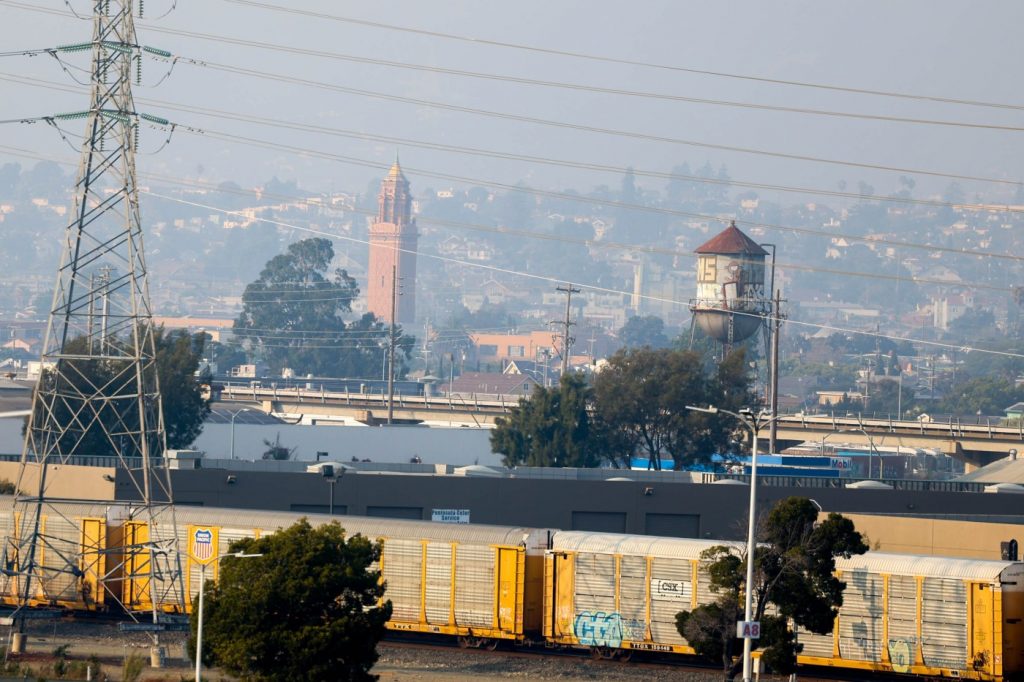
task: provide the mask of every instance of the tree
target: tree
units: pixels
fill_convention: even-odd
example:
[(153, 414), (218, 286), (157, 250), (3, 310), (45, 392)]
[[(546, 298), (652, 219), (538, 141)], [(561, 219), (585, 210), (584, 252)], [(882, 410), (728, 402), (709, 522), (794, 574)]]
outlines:
[[(391, 613), (391, 602), (380, 602), (386, 591), (379, 572), (370, 567), (381, 558), (381, 546), (359, 535), (348, 538), (336, 522), (315, 528), (304, 518), (288, 528), (258, 539), (246, 538), (231, 543), (229, 551), (263, 555), (259, 557), (239, 559), (227, 558), (222, 562), (219, 582), (206, 584), (204, 623), (204, 664), (224, 667), (229, 673), (254, 681), (374, 680), (378, 677), (368, 673), (377, 659), (376, 647)], [(195, 655), (195, 618), (189, 646)]]
[(599, 465), (598, 446), (588, 413), (592, 392), (581, 375), (568, 374), (563, 376), (558, 387), (552, 388), (537, 387), (529, 398), (523, 398), (507, 417), (499, 417), (490, 437), (492, 451), (503, 455), (503, 461), (508, 468), (520, 465), (550, 467), (591, 467)]
[[(166, 331), (160, 326), (154, 330), (157, 375), (161, 392), (167, 447), (171, 449), (187, 448), (202, 432), (204, 422), (210, 411), (210, 400), (203, 397), (202, 383), (211, 380), (207, 374), (197, 376), (206, 336), (202, 334), (191, 335), (183, 330)], [(134, 372), (127, 371), (129, 361), (70, 359), (64, 361), (70, 369), (63, 374), (82, 394), (91, 394), (102, 387), (107, 396), (126, 396), (107, 403), (100, 411), (97, 420), (84, 425), (83, 429), (71, 429), (61, 437), (67, 442), (63, 450), (98, 456), (135, 456), (139, 454), (120, 450), (122, 444), (111, 440), (105, 433), (123, 430), (125, 424), (138, 423)], [(71, 402), (65, 401), (54, 406), (62, 423), (75, 424)], [(80, 337), (70, 341), (65, 348), (66, 353), (88, 355), (87, 338)], [(54, 382), (55, 374), (45, 371), (42, 382)]]
[(904, 412), (914, 407), (914, 390), (908, 385), (901, 386), (899, 380), (892, 378), (881, 379), (871, 383), (869, 391), (867, 410), (874, 413), (880, 413), (897, 414), (901, 408)]
[(619, 337), (624, 346), (633, 348), (645, 346), (656, 349), (669, 347), (670, 342), (664, 331), (664, 322), (660, 317), (652, 316), (632, 316), (619, 331)]
[(745, 352), (741, 349), (734, 352), (714, 370), (709, 370), (698, 353), (690, 351), (642, 348), (618, 351), (594, 380), (594, 419), (610, 460), (617, 466), (627, 465), (634, 456), (647, 456), (651, 468), (660, 469), (662, 457), (672, 458), (676, 470), (727, 449), (735, 425), (724, 415), (709, 415), (686, 410), (687, 405), (713, 405), (734, 410), (750, 404), (749, 381), (745, 365)]
[(994, 376), (996, 377), (980, 376), (960, 381), (949, 389), (940, 407), (940, 411), (958, 415), (999, 415), (1007, 407), (1024, 400), (1024, 388), (1018, 387), (1013, 378)]
[[(243, 309), (235, 323), (235, 334), (250, 350), (260, 353), (274, 372), (288, 366), (301, 374), (310, 373), (321, 376), (376, 376), (379, 371), (380, 348), (389, 333), (386, 326), (369, 314), (347, 324), (342, 315), (351, 312), (351, 303), (360, 292), (355, 281), (344, 269), (336, 269), (330, 279), (324, 276), (335, 255), (329, 239), (313, 238), (290, 244), (287, 251), (269, 260), (257, 280), (248, 285), (243, 295)], [(414, 340), (403, 336), (399, 344), (400, 353), (407, 357)], [(402, 370), (396, 366), (397, 373), (401, 376)]]
[[(836, 558), (863, 554), (869, 548), (850, 520), (832, 511), (820, 523), (818, 508), (807, 498), (790, 497), (779, 502), (760, 523), (757, 533), (759, 543), (755, 555), (753, 620), (762, 622), (761, 638), (757, 643), (763, 650), (762, 658), (776, 673), (787, 674), (795, 669), (797, 655), (801, 649), (787, 623), (790, 618), (797, 625), (818, 634), (830, 634), (843, 601), (844, 582), (834, 575)], [(744, 584), (747, 557), (735, 547), (718, 546), (706, 550), (702, 555), (710, 581), (710, 590), (718, 596), (713, 603), (677, 614), (677, 629), (700, 654), (721, 659), (728, 680), (734, 677), (740, 664), (733, 657), (741, 642), (735, 638), (735, 623), (740, 614), (739, 599)], [(769, 604), (776, 607), (777, 615), (765, 616)]]

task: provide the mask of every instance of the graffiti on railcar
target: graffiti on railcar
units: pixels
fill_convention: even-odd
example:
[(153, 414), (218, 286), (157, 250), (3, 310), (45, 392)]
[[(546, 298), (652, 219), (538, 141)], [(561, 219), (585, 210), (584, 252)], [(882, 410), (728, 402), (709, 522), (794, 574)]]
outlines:
[(623, 631), (621, 614), (600, 612), (594, 613), (584, 611), (578, 614), (574, 623), (574, 631), (580, 643), (589, 646), (620, 647), (623, 639)]
[(910, 644), (905, 639), (891, 639), (888, 643), (888, 651), (891, 664), (894, 672), (901, 673), (906, 673), (910, 671), (911, 664), (913, 661)]
[(614, 612), (609, 613), (584, 611), (578, 614), (574, 621), (574, 632), (580, 644), (590, 646), (621, 647), (623, 640), (641, 640), (646, 639), (646, 627), (643, 620), (623, 618), (620, 613)]

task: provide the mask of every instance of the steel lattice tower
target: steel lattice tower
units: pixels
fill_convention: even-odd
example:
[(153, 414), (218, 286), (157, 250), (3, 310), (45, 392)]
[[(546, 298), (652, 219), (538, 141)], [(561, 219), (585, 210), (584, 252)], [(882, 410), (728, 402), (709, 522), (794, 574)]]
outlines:
[[(132, 0), (93, 0), (93, 41), (78, 48), (91, 51), (91, 101), (88, 111), (58, 118), (84, 118), (86, 126), (73, 200), (42, 353), (43, 370), (34, 393), (17, 484), (14, 521), (4, 548), (3, 580), (14, 580), (20, 607), (83, 601), (141, 611), (180, 610), (184, 602), (169, 474), (162, 458), (166, 446), (136, 178), (135, 159), (140, 123), (162, 121), (135, 111), (131, 81), (139, 75), (142, 55), (135, 33)], [(133, 503), (121, 506), (52, 495), (46, 475), (54, 466), (71, 463), (72, 456), (105, 456), (118, 467), (118, 481), (130, 481)], [(46, 532), (59, 524), (72, 529), (97, 514), (105, 521), (103, 537)]]

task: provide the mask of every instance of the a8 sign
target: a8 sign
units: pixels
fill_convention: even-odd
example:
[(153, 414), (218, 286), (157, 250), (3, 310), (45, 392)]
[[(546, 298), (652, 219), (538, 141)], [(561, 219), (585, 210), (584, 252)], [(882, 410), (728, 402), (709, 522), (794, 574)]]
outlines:
[(760, 623), (757, 621), (737, 621), (736, 634), (737, 638), (748, 639), (759, 639), (760, 635)]

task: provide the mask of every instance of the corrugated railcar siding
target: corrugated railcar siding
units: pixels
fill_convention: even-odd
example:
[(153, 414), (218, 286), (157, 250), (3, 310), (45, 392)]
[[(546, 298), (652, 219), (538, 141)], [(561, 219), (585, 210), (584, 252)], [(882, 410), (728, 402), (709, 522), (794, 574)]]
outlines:
[(445, 542), (432, 542), (427, 544), (426, 555), (427, 559), (426, 576), (427, 580), (426, 589), (426, 618), (428, 623), (435, 624), (448, 624), (450, 612), (452, 569), (452, 544)]
[(888, 641), (886, 645), (889, 651), (890, 660), (897, 672), (914, 663), (917, 646), (917, 581), (914, 576), (900, 575), (889, 576), (888, 603)]
[(609, 614), (615, 612), (615, 565), (614, 556), (605, 554), (579, 553), (576, 558), (575, 587), (575, 604), (577, 615), (587, 612), (594, 614), (599, 613)]
[(68, 572), (64, 571), (68, 564), (79, 566), (81, 554), (81, 526), (75, 518), (67, 518), (52, 512), (45, 515), (42, 529), (48, 540), (40, 545), (38, 551), (42, 558), (41, 566), (57, 570), (42, 572), (41, 591), (47, 598), (68, 602), (75, 602), (79, 600), (78, 589), (79, 579)]
[(459, 544), (457, 548), (456, 561), (456, 603), (455, 607), (456, 623), (462, 627), (492, 628), (496, 611), (495, 598), (495, 569), (496, 553), (492, 547)]
[(421, 614), (422, 581), (421, 577), (422, 565), (422, 545), (421, 541), (388, 539), (384, 546), (384, 576), (386, 583), (386, 598), (391, 600), (393, 608), (392, 621), (419, 623)]
[[(652, 592), (651, 603), (651, 631), (653, 640), (658, 643), (667, 644), (685, 645), (686, 641), (679, 633), (676, 627), (676, 614), (682, 610), (690, 610), (690, 603), (672, 598), (658, 598)], [(652, 562), (652, 581), (661, 580), (677, 581), (689, 584), (692, 592), (692, 561), (680, 558), (656, 558)]]
[(647, 565), (646, 557), (640, 556), (623, 556), (620, 561), (619, 574), (619, 610), (623, 623), (623, 637), (628, 640), (635, 641), (644, 641), (647, 637), (646, 599)]
[(967, 616), (966, 587), (962, 580), (950, 579), (926, 578), (923, 583), (922, 598), (922, 645), (924, 662), (927, 666), (958, 669), (964, 669), (967, 656)]
[(839, 624), (840, 628), (839, 636), (840, 654), (844, 659), (877, 662), (881, 660), (881, 641), (883, 637), (883, 580), (882, 576), (861, 571), (853, 571), (842, 574), (847, 586), (843, 594), (843, 605), (840, 612)]

